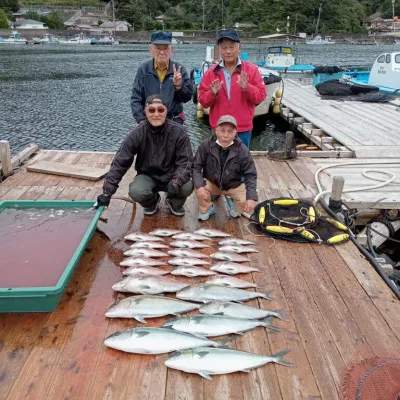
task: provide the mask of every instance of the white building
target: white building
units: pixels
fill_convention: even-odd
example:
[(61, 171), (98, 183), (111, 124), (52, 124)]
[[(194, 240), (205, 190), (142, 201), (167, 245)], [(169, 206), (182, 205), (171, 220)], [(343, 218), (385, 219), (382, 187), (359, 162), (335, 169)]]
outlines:
[(26, 30), (30, 29), (35, 30), (47, 30), (48, 28), (49, 27), (45, 26), (43, 22), (34, 20), (27, 19), (24, 19), (17, 21), (14, 23), (15, 27), (19, 30)]
[(129, 31), (132, 26), (131, 24), (126, 21), (115, 21), (115, 26), (113, 21), (106, 21), (100, 25), (99, 28), (100, 28), (105, 32), (111, 34), (115, 31), (116, 32), (120, 32)]

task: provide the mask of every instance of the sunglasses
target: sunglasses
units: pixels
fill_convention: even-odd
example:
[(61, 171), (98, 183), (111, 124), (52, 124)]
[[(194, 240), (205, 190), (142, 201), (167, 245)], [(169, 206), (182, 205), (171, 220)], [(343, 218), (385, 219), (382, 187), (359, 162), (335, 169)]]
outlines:
[(148, 111), (150, 114), (154, 114), (156, 111), (160, 114), (164, 113), (167, 110), (165, 109), (167, 108), (159, 106), (161, 107), (150, 107), (149, 106)]

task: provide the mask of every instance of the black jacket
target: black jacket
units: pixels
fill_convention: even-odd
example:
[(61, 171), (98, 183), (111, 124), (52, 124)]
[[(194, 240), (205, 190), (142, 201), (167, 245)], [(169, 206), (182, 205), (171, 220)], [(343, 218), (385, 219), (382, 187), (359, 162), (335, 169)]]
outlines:
[[(131, 100), (131, 107), (133, 116), (138, 123), (146, 119), (144, 112), (146, 98), (150, 95), (161, 94), (167, 102), (168, 108), (168, 117), (171, 118), (176, 116), (183, 111), (183, 107), (182, 103), (186, 103), (191, 99), (193, 91), (192, 84), (189, 76), (186, 70), (182, 65), (171, 60), (169, 62), (169, 68), (165, 77), (161, 84), (154, 65), (154, 58), (140, 65), (136, 74), (133, 86)], [(182, 85), (181, 90), (175, 90), (173, 82), (173, 64), (177, 68), (181, 65)]]
[(146, 122), (131, 130), (118, 151), (112, 163), (103, 185), (103, 192), (112, 195), (115, 193), (122, 178), (133, 163), (134, 158), (136, 155), (135, 166), (138, 175), (143, 174), (150, 177), (160, 184), (165, 185), (172, 179), (177, 179), (179, 183), (183, 184), (189, 181), (193, 163), (193, 153), (189, 138), (182, 125), (167, 119), (161, 132), (155, 132), (152, 128), (150, 124)]
[(234, 140), (234, 144), (229, 147), (229, 154), (221, 175), (221, 168), (219, 152), (219, 146), (216, 142), (216, 136), (214, 135), (201, 143), (195, 155), (193, 170), (193, 183), (196, 190), (205, 185), (205, 179), (210, 181), (222, 190), (226, 190), (238, 187), (242, 184), (242, 176), (246, 187), (246, 200), (253, 200), (258, 201), (256, 188), (257, 180), (257, 173), (254, 161), (248, 148), (236, 137)]

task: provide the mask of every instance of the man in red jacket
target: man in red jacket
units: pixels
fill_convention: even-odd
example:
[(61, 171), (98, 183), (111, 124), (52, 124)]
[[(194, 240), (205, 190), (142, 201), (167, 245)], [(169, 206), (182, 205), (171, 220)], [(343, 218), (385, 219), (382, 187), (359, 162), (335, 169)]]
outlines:
[(199, 102), (205, 108), (210, 107), (209, 118), (211, 128), (215, 130), (219, 118), (223, 115), (231, 115), (236, 119), (238, 127), (238, 136), (248, 148), (250, 144), (251, 136), (253, 126), (252, 122), (254, 114), (255, 106), (263, 101), (266, 96), (266, 87), (257, 67), (253, 63), (242, 61), (239, 56), (240, 52), (240, 42), (238, 33), (234, 30), (224, 30), (219, 33), (217, 44), (218, 43), (221, 59), (218, 63), (212, 66), (204, 75), (201, 80), (199, 88)]

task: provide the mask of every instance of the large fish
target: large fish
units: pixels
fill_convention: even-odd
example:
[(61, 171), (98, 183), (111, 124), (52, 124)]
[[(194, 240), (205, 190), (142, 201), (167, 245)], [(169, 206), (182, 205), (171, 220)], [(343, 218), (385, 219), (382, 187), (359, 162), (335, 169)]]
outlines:
[(162, 296), (142, 295), (132, 296), (124, 299), (113, 305), (106, 311), (105, 316), (111, 318), (133, 318), (142, 323), (146, 323), (145, 318), (153, 318), (162, 317), (168, 315), (176, 315), (194, 310), (199, 308), (199, 304), (179, 300), (172, 298)]
[(176, 266), (189, 266), (204, 265), (208, 265), (211, 263), (209, 262), (199, 258), (191, 257), (174, 257), (168, 261), (168, 264)]
[(142, 257), (136, 256), (138, 257), (132, 257), (126, 258), (118, 265), (126, 267), (143, 266), (155, 267), (156, 266), (166, 265), (166, 263), (161, 261), (146, 257)]
[(194, 249), (195, 248), (209, 248), (212, 246), (204, 244), (200, 242), (195, 241), (183, 240), (175, 240), (177, 241), (172, 241), (170, 244), (170, 246), (180, 248)]
[(202, 235), (190, 232), (181, 232), (183, 233), (179, 233), (172, 236), (172, 239), (177, 240), (200, 240), (198, 241), (210, 240), (210, 238)]
[(210, 269), (214, 271), (230, 275), (253, 272), (260, 272), (260, 270), (254, 267), (238, 263), (230, 262), (220, 262), (212, 265)]
[(136, 242), (129, 247), (131, 248), (140, 248), (159, 249), (167, 249), (168, 247), (169, 246), (158, 242)]
[(171, 272), (172, 275), (184, 276), (191, 277), (206, 276), (216, 275), (216, 273), (207, 269), (199, 267), (193, 266), (181, 266), (177, 268), (176, 268), (172, 271)]
[(210, 255), (211, 258), (218, 260), (224, 261), (241, 262), (250, 262), (251, 260), (246, 257), (239, 254), (226, 252), (215, 252)]
[(172, 279), (161, 276), (147, 275), (134, 275), (132, 276), (128, 276), (121, 281), (114, 284), (112, 287), (113, 290), (121, 292), (126, 292), (144, 294), (160, 294), (166, 292), (176, 292), (189, 285), (182, 282), (176, 281)]
[(236, 245), (226, 245), (218, 248), (218, 251), (221, 252), (225, 252), (244, 253), (249, 253), (253, 252), (254, 253), (258, 252), (258, 250), (248, 246)]
[(231, 276), (230, 276), (221, 275), (214, 277), (207, 280), (206, 283), (209, 284), (223, 286), (239, 288), (245, 289), (246, 288), (258, 288), (257, 284), (236, 278), (235, 278)]
[(205, 258), (209, 258), (209, 256), (205, 254), (195, 250), (183, 248), (179, 248), (177, 249), (169, 250), (168, 253), (169, 254), (176, 257), (188, 257)]
[(196, 373), (208, 380), (212, 380), (211, 375), (226, 374), (239, 371), (248, 372), (252, 369), (260, 367), (272, 362), (287, 366), (294, 365), (282, 358), (291, 350), (285, 350), (270, 356), (261, 355), (223, 348), (219, 349), (213, 348), (196, 348), (181, 351), (177, 351), (168, 356), (164, 362), (167, 367), (190, 373)]
[(237, 318), (248, 319), (262, 319), (273, 316), (282, 320), (287, 320), (285, 316), (283, 311), (271, 311), (248, 306), (247, 305), (229, 302), (214, 301), (204, 305), (200, 307), (199, 311), (204, 314), (217, 315), (229, 316)]
[(193, 232), (195, 233), (212, 238), (223, 237), (230, 237), (231, 235), (227, 233), (216, 229), (208, 228), (201, 228)]
[(126, 268), (123, 272), (123, 275), (136, 275), (140, 274), (149, 275), (165, 275), (169, 274), (169, 271), (150, 266), (132, 266), (134, 267), (130, 267)]
[(170, 329), (160, 328), (135, 328), (117, 332), (109, 336), (104, 340), (104, 344), (111, 348), (131, 353), (144, 354), (157, 354), (168, 353), (173, 351), (180, 350), (202, 346), (222, 346), (224, 342), (214, 341)]
[(137, 256), (150, 257), (148, 258), (155, 257), (168, 257), (168, 254), (164, 252), (159, 251), (155, 249), (141, 248), (131, 248), (123, 253), (126, 256)]
[(134, 241), (138, 241), (142, 242), (149, 241), (163, 241), (163, 239), (159, 237), (157, 237), (153, 235), (145, 234), (147, 233), (135, 232), (137, 233), (132, 233), (125, 236), (124, 238), (125, 240)]
[(267, 328), (277, 331), (281, 331), (281, 329), (276, 327), (272, 324), (273, 317), (269, 317), (263, 320), (247, 320), (238, 318), (215, 315), (208, 315), (199, 314), (193, 315), (175, 317), (164, 323), (163, 327), (169, 327), (179, 331), (181, 331), (195, 335), (208, 337), (211, 336), (217, 336), (229, 334), (241, 334), (261, 326)]
[(231, 245), (255, 245), (255, 243), (251, 241), (237, 238), (227, 238), (218, 242), (220, 246)]
[(163, 237), (168, 237), (181, 232), (183, 231), (177, 229), (161, 228), (157, 228), (159, 229), (155, 229), (149, 233), (151, 235)]
[(197, 284), (184, 288), (178, 292), (177, 291), (176, 297), (183, 300), (189, 300), (206, 303), (212, 301), (218, 300), (223, 301), (229, 301), (240, 302), (260, 297), (268, 300), (272, 300), (268, 295), (273, 291), (261, 292), (252, 292), (241, 289), (215, 285), (201, 284)]

